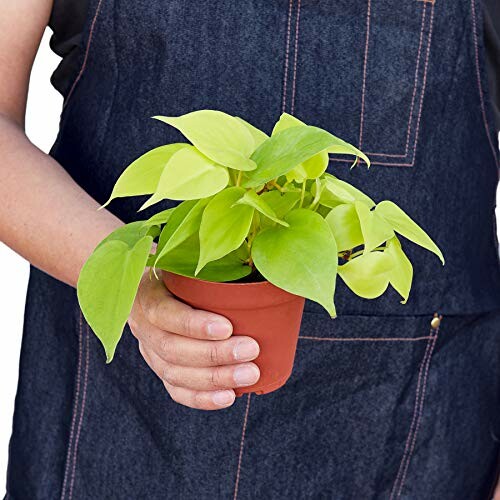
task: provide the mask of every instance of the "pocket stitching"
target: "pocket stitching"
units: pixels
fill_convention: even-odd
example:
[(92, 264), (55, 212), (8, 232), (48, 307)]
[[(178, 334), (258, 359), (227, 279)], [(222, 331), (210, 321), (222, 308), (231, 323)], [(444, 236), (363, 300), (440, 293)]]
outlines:
[[(412, 167), (415, 163), (423, 104), (426, 89), (428, 66), (434, 23), (434, 12), (435, 0), (419, 0), (422, 4), (422, 21), (420, 39), (416, 65), (414, 88), (415, 95), (418, 84), (418, 77), (422, 45), (422, 41), (424, 30), (427, 6), (429, 3), (431, 6), (431, 13), (427, 38), (425, 62), (422, 78), (422, 87), (420, 93), (420, 97), (419, 108), (416, 123), (413, 128), (415, 130), (411, 161), (404, 162), (404, 159), (408, 158), (409, 150), (409, 140), (412, 134), (412, 123), (415, 121), (414, 116), (414, 96), (412, 99), (407, 130), (406, 151), (404, 155), (381, 153), (367, 153), (367, 155), (383, 157), (380, 161), (376, 160), (370, 163), (377, 165), (391, 166)], [(369, 52), (368, 48), (369, 44), (371, 7), (371, 0), (368, 0), (367, 17), (367, 28), (364, 60), (363, 65), (363, 81), (362, 100), (360, 122), (359, 148), (362, 148), (364, 116), (364, 108), (366, 80), (366, 75)], [(352, 159), (334, 157), (330, 156), (330, 161), (352, 163)], [(392, 162), (383, 160), (390, 157), (403, 159), (400, 163)]]
[[(405, 443), (405, 447), (396, 478), (391, 491), (390, 500), (396, 495), (396, 498), (400, 498), (402, 490), (405, 484), (409, 467), (413, 454), (423, 414), (428, 377), (430, 365), (439, 334), (439, 325), (435, 328), (431, 327), (430, 334), (425, 353), (420, 366), (415, 396), (415, 402), (413, 414), (409, 432)], [(442, 315), (434, 315), (442, 321)], [(399, 486), (396, 492), (399, 481)]]

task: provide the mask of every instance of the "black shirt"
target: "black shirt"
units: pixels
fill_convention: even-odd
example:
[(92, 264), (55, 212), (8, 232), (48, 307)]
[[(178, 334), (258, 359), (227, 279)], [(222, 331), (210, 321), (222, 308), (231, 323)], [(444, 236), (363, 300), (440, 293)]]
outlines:
[[(87, 11), (87, 0), (55, 0), (49, 26), (54, 31), (50, 43), (52, 50), (63, 59), (53, 74), (51, 81), (55, 88), (64, 95), (68, 94), (69, 88), (79, 71), (79, 64), (82, 47), (82, 33)], [(488, 69), (488, 76), (496, 118), (496, 127), (500, 132), (500, 0), (483, 0), (484, 4), (486, 60)]]

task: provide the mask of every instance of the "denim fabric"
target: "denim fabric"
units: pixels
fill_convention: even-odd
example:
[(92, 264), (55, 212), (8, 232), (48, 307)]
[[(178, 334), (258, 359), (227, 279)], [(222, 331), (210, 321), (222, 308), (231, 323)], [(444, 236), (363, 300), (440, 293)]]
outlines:
[[(180, 0), (136, 2), (121, 0), (92, 0), (86, 31), (82, 68), (67, 98), (53, 155), (86, 191), (103, 203), (122, 169), (139, 154), (158, 145), (183, 139), (176, 131), (148, 118), (157, 114), (176, 115), (200, 108), (220, 109), (242, 116), (268, 132), (282, 111), (292, 112), (307, 123), (319, 125), (364, 148), (374, 161), (369, 172), (362, 165), (351, 171), (345, 158), (332, 158), (329, 171), (361, 187), (377, 200), (392, 198), (425, 227), (443, 249), (447, 262), (444, 269), (435, 257), (404, 241), (415, 268), (414, 288), (406, 306), (391, 290), (377, 302), (357, 298), (339, 282), (336, 297), (339, 318), (333, 320), (316, 304), (307, 302), (292, 379), (282, 389), (269, 395), (240, 397), (233, 407), (219, 412), (197, 412), (174, 403), (141, 358), (133, 337), (127, 329), (113, 364), (106, 365), (98, 342), (81, 317), (74, 290), (33, 269), (31, 275), (8, 477), (9, 499), (249, 498), (483, 499), (493, 485), (499, 448), (500, 364), (500, 278), (494, 214), (498, 159), (484, 65), (481, 6), (478, 0), (366, 0), (362, 2), (303, 0), (196, 1)], [(136, 214), (142, 199), (115, 200), (110, 209), (125, 221), (146, 217), (154, 210)], [(440, 329), (429, 326), (435, 312), (443, 316)]]
[[(10, 500), (67, 499), (306, 499), (371, 499), (464, 500), (485, 499), (494, 481), (500, 434), (500, 311), (462, 316), (443, 316), (439, 329), (430, 328), (431, 315), (413, 316), (345, 315), (331, 321), (326, 313), (305, 313), (292, 377), (282, 389), (264, 396), (243, 396), (229, 409), (213, 412), (191, 410), (172, 401), (140, 355), (135, 339), (127, 328), (114, 362), (106, 366), (98, 341), (80, 316), (74, 291), (34, 269), (31, 279), (26, 332), (23, 345), (20, 387), (17, 400), (8, 479)], [(46, 302), (59, 306), (47, 309)]]

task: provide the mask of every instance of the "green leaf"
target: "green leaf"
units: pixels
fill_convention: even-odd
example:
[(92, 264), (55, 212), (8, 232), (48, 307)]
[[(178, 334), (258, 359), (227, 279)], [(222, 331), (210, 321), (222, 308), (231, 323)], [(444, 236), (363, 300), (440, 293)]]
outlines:
[(445, 263), (443, 255), (441, 251), (438, 247), (422, 228), (415, 223), (404, 211), (393, 202), (387, 200), (379, 203), (375, 209), (375, 213), (386, 221), (396, 232), (433, 253), (440, 259), (443, 265)]
[(350, 184), (326, 172), (323, 180), (324, 188), (320, 201), (321, 204), (332, 208), (342, 203), (351, 203), (355, 201), (360, 201), (366, 204), (370, 208), (375, 207), (375, 202), (369, 197), (361, 191)]
[(256, 146), (253, 134), (248, 129), (246, 125), (234, 117), (220, 111), (210, 110), (199, 110), (177, 117), (169, 117), (157, 116), (153, 117), (176, 128), (192, 142), (194, 146), (206, 156), (215, 162), (234, 169), (248, 171), (256, 168), (255, 163), (249, 158)]
[[(286, 174), (287, 180), (291, 181), (295, 180), (302, 183), (305, 179), (313, 179), (319, 177), (327, 168), (329, 161), (328, 152), (323, 151), (305, 161)], [(273, 129), (272, 135), (276, 135), (280, 131), (296, 126), (306, 126), (306, 124), (290, 114), (283, 113)]]
[(376, 251), (360, 255), (343, 265), (339, 266), (338, 273), (346, 284), (354, 293), (363, 298), (370, 299), (376, 298), (383, 294), (387, 288), (389, 283), (391, 272), (394, 266), (391, 255), (383, 251)]
[(407, 302), (412, 285), (413, 273), (413, 267), (410, 261), (402, 249), (398, 238), (396, 236), (387, 242), (387, 248), (383, 251), (391, 255), (395, 267), (390, 272), (390, 283), (398, 293), (402, 296), (403, 300), (400, 302), (404, 304)]
[[(237, 280), (246, 276), (252, 272), (252, 268), (246, 264), (249, 256), (247, 245), (245, 243), (238, 248), (220, 259), (208, 263), (198, 274), (195, 278), (217, 282), (227, 282)], [(194, 234), (184, 242), (162, 257), (157, 264), (157, 268), (162, 269), (185, 276), (191, 277), (195, 277), (195, 272), (199, 258), (199, 239), (197, 234)]]
[(331, 229), (337, 243), (338, 251), (349, 250), (363, 244), (364, 241), (357, 211), (353, 204), (341, 204), (331, 210), (325, 218)]
[(172, 156), (181, 149), (188, 146), (187, 144), (169, 144), (154, 149), (144, 154), (127, 167), (115, 183), (113, 190), (109, 199), (101, 208), (106, 207), (114, 198), (152, 194), (155, 190), (165, 167)]
[(338, 260), (336, 243), (326, 221), (318, 214), (306, 209), (295, 209), (285, 216), (285, 220), (290, 227), (274, 226), (263, 230), (255, 237), (252, 247), (252, 258), (259, 272), (269, 281), (275, 285), (291, 293), (310, 299), (322, 305), (333, 318), (336, 314), (333, 299), (335, 287)]
[(266, 202), (262, 197), (258, 195), (252, 190), (248, 190), (242, 197), (235, 202), (235, 205), (242, 204), (248, 205), (252, 207), (273, 221), (277, 223), (287, 227), (288, 225), (286, 222), (277, 217), (276, 213), (274, 211)]
[(214, 196), (205, 208), (202, 218), (199, 235), (200, 239), (200, 258), (195, 272), (196, 276), (207, 263), (221, 258), (239, 247), (243, 242), (248, 234), (254, 212), (254, 208), (247, 205), (233, 205), (244, 195), (245, 189), (238, 187), (230, 187)]
[(157, 255), (156, 262), (164, 255), (171, 251), (182, 243), (193, 234), (198, 232), (200, 228), (203, 212), (210, 200), (210, 197), (193, 202), (193, 201), (184, 202), (178, 206), (171, 218), (172, 224), (168, 223), (165, 227), (162, 232), (157, 250)]
[(172, 214), (176, 207), (170, 208), (160, 212), (154, 215), (147, 220), (143, 222), (143, 227), (159, 226), (160, 225), (166, 224), (169, 220)]
[(110, 240), (98, 246), (86, 262), (81, 271), (77, 286), (77, 294), (81, 309), (87, 321), (104, 347), (108, 364), (112, 361), (115, 351), (132, 308), (139, 284), (145, 268), (146, 263), (153, 239), (151, 236), (144, 236), (131, 247), (128, 242), (117, 240)]
[(235, 118), (239, 121), (244, 125), (245, 125), (248, 130), (251, 134), (254, 140), (254, 150), (263, 142), (269, 137), (267, 134), (241, 118), (236, 116)]
[(371, 211), (367, 205), (359, 201), (355, 201), (354, 205), (358, 215), (361, 229), (365, 245), (365, 253), (369, 253), (374, 249), (388, 240), (395, 236), (394, 232), (389, 224), (381, 217), (373, 211)]
[(274, 190), (262, 193), (260, 196), (273, 210), (278, 218), (282, 219), (285, 215), (289, 212), (299, 203), (300, 199), (300, 192), (289, 192), (281, 193), (277, 190)]
[(308, 126), (296, 126), (285, 129), (263, 142), (250, 158), (257, 164), (257, 169), (247, 173), (247, 179), (242, 186), (246, 187), (255, 187), (287, 173), (300, 164), (333, 145), (338, 139), (329, 133), (319, 128)]
[(188, 200), (204, 198), (213, 195), (226, 187), (229, 181), (229, 175), (226, 168), (213, 162), (198, 151), (191, 145), (174, 154), (163, 171), (156, 190), (152, 197), (143, 204), (140, 211), (166, 198), (174, 200)]
[(120, 226), (106, 237), (97, 245), (96, 249), (108, 242), (113, 241), (121, 241), (128, 245), (129, 248), (133, 248), (139, 240), (148, 235), (151, 235), (152, 228), (144, 225), (144, 221), (136, 221)]

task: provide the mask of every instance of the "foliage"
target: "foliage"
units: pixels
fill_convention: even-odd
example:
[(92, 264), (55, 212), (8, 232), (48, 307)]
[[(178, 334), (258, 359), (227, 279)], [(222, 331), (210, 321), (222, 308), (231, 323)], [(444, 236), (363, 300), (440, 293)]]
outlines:
[(166, 270), (190, 277), (221, 282), (265, 279), (283, 289), (319, 303), (335, 318), (334, 296), (337, 273), (355, 294), (368, 299), (379, 297), (390, 285), (401, 295), (403, 304), (408, 300), (413, 277), (413, 269), (397, 235), (401, 235), (437, 255), (444, 265), (443, 255), (431, 238), (400, 208), (391, 201), (375, 202), (357, 188), (327, 172), (330, 154), (345, 154), (354, 156), (354, 165), (361, 159), (370, 167), (369, 159), (358, 149), (324, 130), (306, 124), (286, 113), (282, 115), (269, 136), (242, 119), (215, 110), (200, 110), (178, 117), (154, 117), (179, 130), (191, 142), (161, 146), (136, 159), (120, 176), (106, 205), (117, 197), (151, 195), (141, 209), (166, 199), (182, 201), (174, 208), (161, 211), (146, 221), (134, 222), (119, 229), (102, 241), (83, 267), (78, 284), (78, 298), (85, 317), (105, 347), (108, 363), (112, 359), (146, 267)]

